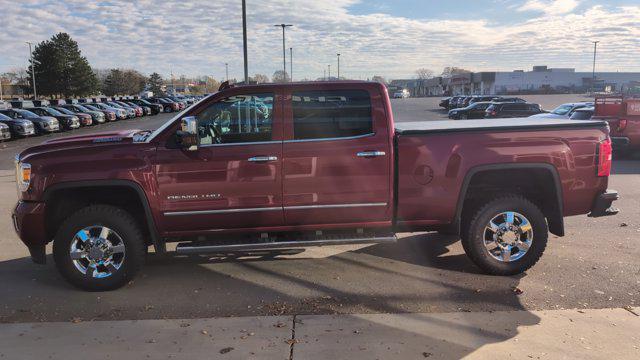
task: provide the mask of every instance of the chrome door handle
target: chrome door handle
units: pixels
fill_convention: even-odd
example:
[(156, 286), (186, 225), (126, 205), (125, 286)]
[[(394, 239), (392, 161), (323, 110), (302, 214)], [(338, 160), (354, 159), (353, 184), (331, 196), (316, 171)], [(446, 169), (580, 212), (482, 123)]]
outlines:
[(367, 151), (363, 152), (358, 152), (357, 155), (359, 157), (373, 157), (384, 156), (387, 154), (383, 151)]
[(278, 160), (277, 156), (255, 156), (257, 157), (252, 157), (247, 160), (250, 162), (263, 162), (274, 161)]

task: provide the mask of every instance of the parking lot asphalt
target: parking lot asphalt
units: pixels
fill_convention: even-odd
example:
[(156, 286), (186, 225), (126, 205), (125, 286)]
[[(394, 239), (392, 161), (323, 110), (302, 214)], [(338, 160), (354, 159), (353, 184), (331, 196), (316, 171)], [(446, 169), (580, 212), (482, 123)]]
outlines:
[[(482, 275), (465, 255), (457, 238), (430, 233), (403, 234), (397, 244), (314, 248), (294, 255), (273, 255), (249, 258), (215, 258), (176, 256), (159, 257), (151, 254), (144, 269), (133, 282), (119, 290), (105, 293), (87, 293), (71, 287), (57, 274), (51, 256), (45, 266), (32, 264), (25, 248), (14, 233), (9, 215), (17, 197), (11, 168), (15, 153), (43, 140), (36, 138), (5, 143), (0, 152), (0, 322), (192, 318), (227, 316), (363, 313), (449, 312), (610, 308), (640, 305), (640, 160), (615, 160), (609, 187), (620, 191), (621, 199), (617, 204), (623, 211), (617, 216), (595, 219), (579, 216), (566, 219), (566, 237), (551, 236), (547, 249), (540, 262), (525, 274), (519, 276), (501, 277)], [(438, 98), (393, 100), (396, 121), (442, 119), (445, 113), (436, 109)], [(96, 131), (131, 128), (156, 128), (170, 116), (162, 115), (145, 119), (125, 121), (53, 136), (66, 136)], [(541, 97), (547, 110), (563, 102), (585, 100), (575, 95)]]

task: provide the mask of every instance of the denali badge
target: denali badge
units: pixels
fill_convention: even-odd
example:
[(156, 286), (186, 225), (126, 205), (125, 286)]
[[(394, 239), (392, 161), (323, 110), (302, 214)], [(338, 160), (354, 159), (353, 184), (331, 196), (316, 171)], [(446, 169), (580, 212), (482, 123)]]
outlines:
[(188, 194), (186, 195), (171, 195), (167, 196), (167, 200), (197, 200), (214, 199), (218, 199), (222, 197), (221, 194)]

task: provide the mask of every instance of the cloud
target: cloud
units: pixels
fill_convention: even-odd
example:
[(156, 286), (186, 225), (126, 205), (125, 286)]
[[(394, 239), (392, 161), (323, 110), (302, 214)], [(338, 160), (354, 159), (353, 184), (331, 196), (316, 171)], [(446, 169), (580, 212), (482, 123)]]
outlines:
[[(456, 66), (479, 70), (507, 70), (527, 68), (539, 64), (590, 70), (591, 40), (600, 40), (598, 66), (600, 70), (640, 71), (640, 64), (635, 57), (640, 49), (640, 27), (622, 24), (640, 24), (640, 7), (593, 6), (579, 11), (566, 1), (534, 1), (551, 6), (554, 16), (544, 16), (518, 22), (506, 21), (500, 23), (483, 19), (459, 20), (465, 17), (420, 20), (380, 13), (356, 15), (348, 10), (357, 0), (307, 1), (285, 0), (248, 0), (249, 73), (263, 73), (270, 76), (282, 67), (282, 32), (272, 25), (287, 22), (295, 25), (287, 31), (287, 47), (294, 47), (294, 79), (321, 77), (328, 64), (335, 70), (336, 53), (341, 53), (341, 73), (352, 78), (367, 78), (378, 75), (394, 78), (413, 76), (415, 69), (425, 67), (438, 71), (445, 66)], [(149, 73), (156, 71), (164, 75), (212, 75), (221, 79), (224, 75), (224, 64), (229, 63), (231, 77), (242, 78), (242, 30), (240, 0), (186, 0), (181, 2), (160, 0), (23, 0), (0, 0), (2, 28), (0, 35), (0, 72), (27, 64), (28, 49), (23, 41), (43, 41), (60, 31), (67, 32), (77, 41), (83, 53), (95, 68), (130, 67)], [(429, 9), (417, 8), (415, 13), (423, 13)]]
[(578, 7), (580, 2), (577, 0), (528, 0), (525, 4), (518, 8), (518, 11), (539, 11), (544, 13), (547, 15), (554, 15), (565, 14), (571, 12)]

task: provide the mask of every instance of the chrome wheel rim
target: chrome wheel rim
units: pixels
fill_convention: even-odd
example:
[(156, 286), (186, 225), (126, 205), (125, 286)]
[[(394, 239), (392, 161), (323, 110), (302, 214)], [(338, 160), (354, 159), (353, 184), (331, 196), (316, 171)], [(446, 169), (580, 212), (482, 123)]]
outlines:
[(509, 211), (500, 213), (491, 219), (485, 228), (483, 241), (485, 248), (491, 257), (501, 262), (512, 262), (521, 259), (529, 250), (532, 244), (533, 238), (533, 230), (531, 224), (527, 218), (521, 214), (513, 211)]
[(70, 250), (70, 256), (74, 265), (78, 271), (87, 277), (94, 278), (105, 278), (111, 276), (121, 268), (124, 262), (125, 256), (125, 245), (121, 237), (113, 230), (105, 226), (96, 225), (83, 228), (76, 233), (71, 241)]

